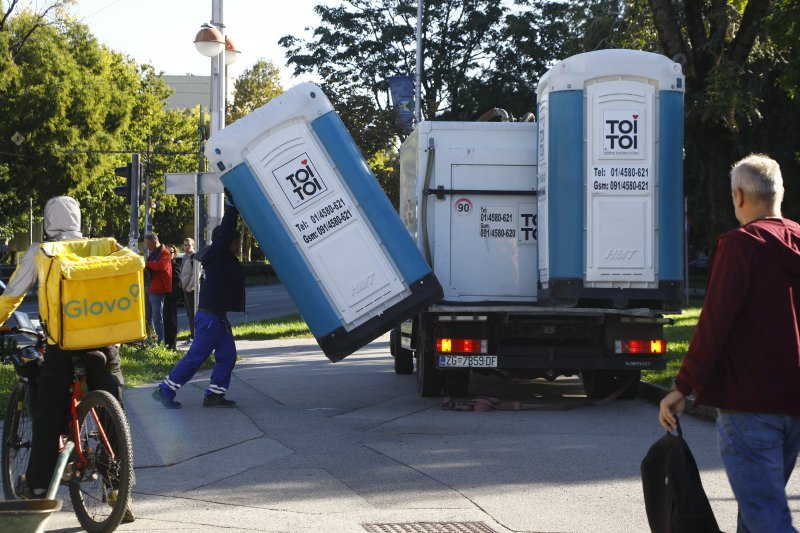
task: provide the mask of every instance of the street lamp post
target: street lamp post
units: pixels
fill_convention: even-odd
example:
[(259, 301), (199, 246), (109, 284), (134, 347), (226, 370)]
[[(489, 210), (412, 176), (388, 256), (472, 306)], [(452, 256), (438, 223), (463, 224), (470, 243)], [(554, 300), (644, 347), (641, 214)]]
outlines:
[[(212, 17), (211, 24), (204, 24), (195, 38), (195, 46), (200, 53), (211, 58), (211, 91), (210, 114), (210, 131), (211, 135), (225, 127), (225, 110), (227, 97), (226, 82), (226, 65), (233, 63), (237, 58), (239, 52), (235, 48), (230, 40), (226, 39), (224, 35), (223, 12), (223, 0), (212, 0)], [(210, 232), (221, 220), (224, 208), (224, 194), (213, 194), (208, 197), (207, 207), (208, 213), (207, 240), (210, 240)]]

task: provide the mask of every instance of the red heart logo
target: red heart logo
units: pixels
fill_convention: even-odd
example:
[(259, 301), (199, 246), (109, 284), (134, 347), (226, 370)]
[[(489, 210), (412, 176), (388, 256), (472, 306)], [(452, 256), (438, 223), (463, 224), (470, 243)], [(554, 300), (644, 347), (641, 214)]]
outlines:
[(306, 159), (302, 160), (301, 163), (302, 165), (306, 165), (308, 162), (308, 160)]
[(639, 115), (638, 114), (634, 114), (636, 115), (633, 115), (633, 119), (635, 120), (638, 119)]

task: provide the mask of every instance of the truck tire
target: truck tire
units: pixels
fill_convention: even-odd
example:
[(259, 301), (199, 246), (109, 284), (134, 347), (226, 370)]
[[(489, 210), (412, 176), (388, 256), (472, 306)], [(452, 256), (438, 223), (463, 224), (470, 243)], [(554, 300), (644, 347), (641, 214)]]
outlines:
[(444, 391), (448, 396), (459, 397), (467, 396), (469, 387), (470, 371), (468, 370), (460, 370), (456, 371), (449, 371), (444, 374)]
[(618, 397), (622, 399), (634, 399), (638, 394), (638, 389), (641, 372), (640, 370), (627, 371), (625, 370), (607, 370), (585, 369), (581, 371), (584, 390), (588, 398), (593, 399), (602, 399), (608, 397), (629, 381), (629, 383)]
[(414, 368), (413, 353), (409, 350), (402, 348), (401, 339), (401, 332), (399, 328), (395, 328), (390, 333), (390, 351), (394, 358), (394, 369), (396, 374), (401, 375), (405, 375), (412, 374)]
[(424, 321), (420, 320), (418, 324), (416, 333), (417, 337), (415, 354), (416, 358), (417, 378), (418, 391), (422, 397), (432, 397), (441, 396), (443, 383), (443, 378), (442, 374), (435, 366), (432, 340), (424, 325)]

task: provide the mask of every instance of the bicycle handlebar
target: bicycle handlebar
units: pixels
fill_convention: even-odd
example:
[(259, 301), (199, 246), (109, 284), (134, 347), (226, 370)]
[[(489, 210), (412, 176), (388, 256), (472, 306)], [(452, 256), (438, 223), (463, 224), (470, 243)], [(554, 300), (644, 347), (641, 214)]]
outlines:
[(10, 335), (19, 334), (30, 335), (36, 337), (38, 337), (40, 333), (37, 331), (32, 329), (15, 326), (0, 326), (0, 335), (6, 336)]

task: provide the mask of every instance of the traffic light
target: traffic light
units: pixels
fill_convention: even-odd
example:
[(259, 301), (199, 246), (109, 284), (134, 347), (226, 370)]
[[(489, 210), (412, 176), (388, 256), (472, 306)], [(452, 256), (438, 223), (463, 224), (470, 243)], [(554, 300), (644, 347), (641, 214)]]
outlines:
[(126, 202), (130, 203), (131, 199), (133, 166), (130, 162), (125, 167), (117, 167), (115, 170), (115, 175), (126, 177), (126, 185), (115, 187), (114, 190), (115, 194), (119, 195), (125, 198)]

